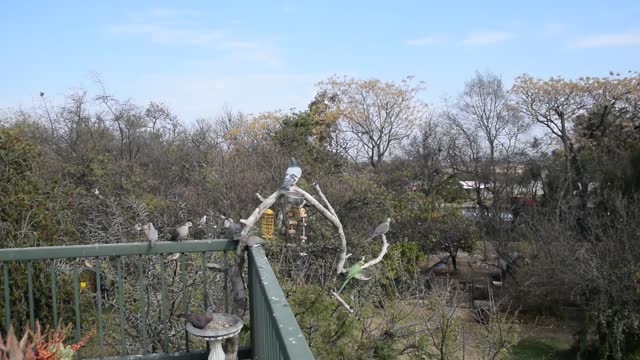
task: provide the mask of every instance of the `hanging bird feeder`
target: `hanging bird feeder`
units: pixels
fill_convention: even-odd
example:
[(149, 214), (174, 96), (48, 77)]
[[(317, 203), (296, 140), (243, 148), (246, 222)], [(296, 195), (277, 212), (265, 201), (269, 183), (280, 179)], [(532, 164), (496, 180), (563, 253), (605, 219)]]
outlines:
[(303, 195), (293, 191), (289, 191), (285, 193), (286, 198), (289, 203), (294, 206), (299, 207), (304, 203), (304, 197)]
[(289, 209), (289, 210), (287, 214), (288, 218), (288, 223), (287, 236), (290, 240), (291, 239), (295, 237), (296, 232), (295, 228), (297, 224), (296, 217), (297, 213), (294, 208)]
[(270, 209), (266, 209), (263, 214), (261, 218), (261, 231), (263, 239), (272, 239), (274, 232), (274, 212)]
[(304, 244), (307, 238), (306, 235), (306, 221), (308, 216), (305, 208), (301, 207), (299, 209), (299, 216), (302, 220), (302, 233), (300, 237), (301, 242)]

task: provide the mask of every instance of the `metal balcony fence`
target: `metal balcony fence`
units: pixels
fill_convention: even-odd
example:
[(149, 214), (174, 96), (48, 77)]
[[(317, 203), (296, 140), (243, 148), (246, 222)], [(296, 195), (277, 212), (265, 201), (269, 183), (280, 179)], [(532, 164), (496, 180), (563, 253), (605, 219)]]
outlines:
[[(207, 357), (206, 344), (189, 336), (184, 329), (184, 321), (177, 314), (205, 310), (210, 304), (221, 312), (229, 312), (229, 280), (226, 273), (211, 272), (205, 267), (208, 261), (228, 262), (227, 252), (236, 248), (238, 242), (227, 240), (194, 240), (178, 242), (161, 242), (152, 247), (145, 243), (128, 243), (0, 249), (0, 264), (2, 268), (0, 307), (0, 325), (9, 328), (14, 312), (23, 314), (32, 330), (37, 320), (52, 327), (59, 322), (73, 324), (73, 337), (77, 342), (89, 329), (96, 329), (96, 334), (79, 354), (80, 358), (153, 359), (199, 360)], [(248, 334), (241, 334), (241, 348), (238, 355), (242, 359), (291, 359), (302, 360), (314, 358), (290, 308), (262, 247), (250, 248), (248, 265), (249, 329)], [(20, 331), (27, 324), (12, 323)]]

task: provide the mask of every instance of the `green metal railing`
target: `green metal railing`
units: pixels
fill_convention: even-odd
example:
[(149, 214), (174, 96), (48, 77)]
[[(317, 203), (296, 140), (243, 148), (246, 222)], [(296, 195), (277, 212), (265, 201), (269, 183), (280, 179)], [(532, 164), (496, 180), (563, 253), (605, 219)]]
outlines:
[(314, 359), (307, 342), (294, 316), (283, 292), (271, 267), (262, 247), (253, 247), (249, 252), (248, 280), (249, 284), (249, 301), (251, 317), (251, 330), (252, 353), (254, 359), (288, 359), (301, 360)]
[[(236, 249), (237, 242), (226, 240), (199, 240), (178, 242), (161, 242), (150, 248), (147, 243), (132, 243), (66, 246), (8, 249), (0, 249), (0, 263), (2, 267), (3, 318), (0, 322), (8, 329), (12, 320), (12, 281), (25, 281), (23, 275), (9, 270), (14, 263), (26, 268), (28, 321), (32, 329), (37, 319), (36, 314), (51, 311), (50, 317), (55, 325), (60, 319), (60, 309), (69, 311), (68, 306), (73, 306), (75, 341), (80, 340), (83, 329), (81, 319), (88, 316), (81, 307), (81, 296), (86, 301), (86, 295), (81, 285), (79, 270), (82, 265), (79, 260), (85, 258), (84, 264), (95, 273), (95, 285), (91, 289), (91, 299), (96, 312), (95, 323), (90, 325), (96, 328), (95, 354), (89, 355), (103, 358), (107, 355), (114, 359), (161, 359), (202, 360), (208, 356), (205, 350), (191, 351), (189, 337), (185, 331), (184, 346), (180, 346), (170, 353), (169, 337), (178, 338), (175, 333), (169, 334), (169, 314), (177, 314), (176, 308), (181, 308), (181, 312), (187, 313), (193, 304), (189, 294), (196, 288), (194, 273), (188, 273), (189, 266), (198, 272), (202, 285), (202, 304), (205, 309), (211, 300), (209, 295), (213, 290), (223, 295), (215, 304), (229, 312), (228, 279), (225, 273), (221, 286), (210, 291), (210, 277), (206, 268), (207, 256), (212, 252), (225, 252)], [(249, 267), (251, 312), (251, 329), (252, 349), (242, 347), (238, 354), (241, 359), (253, 357), (263, 359), (313, 359), (305, 339), (293, 317), (262, 248), (256, 248), (251, 251)], [(148, 300), (153, 297), (158, 298), (161, 337), (160, 344), (151, 350), (147, 330), (149, 310)], [(126, 325), (124, 309), (133, 306), (140, 316), (137, 332), (139, 336), (141, 354), (129, 354), (124, 340), (135, 330)], [(34, 277), (49, 276), (50, 309), (37, 308), (34, 296)], [(175, 261), (173, 277), (169, 276), (164, 258), (157, 259), (150, 269), (149, 258), (174, 253), (186, 254)], [(58, 296), (60, 278), (66, 275), (70, 279), (73, 296)], [(110, 342), (109, 354), (105, 354), (105, 321), (111, 323), (112, 318), (119, 324), (108, 333)], [(138, 288), (135, 300), (125, 298), (124, 287), (126, 283), (130, 292), (132, 283)], [(159, 288), (148, 289), (149, 271), (155, 272), (151, 275), (159, 278)], [(109, 273), (116, 277), (115, 285), (103, 269), (111, 266), (115, 269)], [(34, 271), (34, 263), (42, 262), (46, 267), (45, 271)], [(267, 308), (273, 316), (264, 318), (265, 313), (255, 313)], [(197, 260), (187, 263), (187, 253)], [(273, 336), (274, 345), (264, 344)], [(119, 346), (114, 347), (114, 337), (118, 338)], [(262, 334), (263, 330), (280, 334)], [(268, 350), (274, 347), (283, 347), (276, 351)], [(168, 292), (176, 295), (172, 299)], [(251, 280), (260, 282), (257, 286)], [(103, 302), (111, 301), (111, 306)]]

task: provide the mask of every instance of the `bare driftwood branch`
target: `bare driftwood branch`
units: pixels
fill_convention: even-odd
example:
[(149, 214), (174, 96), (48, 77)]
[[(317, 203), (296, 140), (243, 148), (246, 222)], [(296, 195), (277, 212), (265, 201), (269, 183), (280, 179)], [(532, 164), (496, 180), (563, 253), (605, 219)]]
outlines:
[(389, 244), (387, 241), (386, 236), (383, 234), (380, 236), (382, 240), (382, 247), (380, 252), (377, 257), (365, 263), (361, 268), (364, 269), (374, 265), (378, 263), (382, 260), (388, 249)]
[(354, 312), (353, 311), (345, 301), (341, 298), (339, 294), (332, 290), (331, 293), (346, 309), (350, 314)]
[[(247, 299), (242, 272), (245, 260), (245, 256), (248, 246), (258, 244), (263, 240), (257, 237), (248, 235), (262, 215), (269, 208), (284, 194), (284, 190), (278, 190), (265, 199), (259, 193), (255, 194), (261, 202), (248, 218), (239, 220), (243, 225), (233, 263), (228, 267), (213, 263), (209, 264), (209, 269), (217, 271), (227, 271), (230, 278), (234, 296), (233, 313), (241, 318), (246, 308)], [(324, 203), (324, 206), (310, 194), (296, 186), (292, 186), (290, 190), (298, 193), (322, 215), (335, 226), (341, 242), (341, 246), (336, 265), (336, 273), (340, 274), (348, 272), (344, 267), (346, 260), (351, 254), (347, 255), (347, 244), (343, 226), (337, 214), (321, 190), (318, 184), (314, 184), (314, 188)], [(239, 342), (238, 336), (228, 339), (225, 345), (225, 351), (228, 359), (235, 359)], [(382, 235), (382, 248), (378, 256), (365, 264), (362, 268), (370, 267), (380, 262), (386, 253), (389, 245), (384, 235)], [(346, 308), (349, 313), (354, 313), (349, 305), (335, 292), (331, 291), (332, 295)]]
[[(246, 309), (246, 305), (247, 299), (242, 271), (244, 266), (247, 243), (250, 237), (249, 233), (264, 211), (272, 206), (283, 193), (280, 189), (270, 196), (262, 201), (262, 202), (247, 219), (239, 220), (244, 225), (236, 251), (233, 263), (227, 270), (230, 279), (234, 297), (232, 311), (237, 317), (242, 317)], [(226, 341), (225, 346), (225, 353), (228, 360), (235, 360), (237, 357), (237, 352), (239, 344), (239, 336), (234, 336)]]
[(319, 186), (316, 183), (314, 186), (319, 195), (328, 206), (329, 210), (321, 204), (310, 194), (296, 186), (292, 186), (291, 190), (299, 193), (303, 195), (306, 201), (316, 208), (321, 214), (335, 226), (341, 241), (341, 250), (338, 256), (336, 267), (337, 274), (345, 273), (349, 270), (343, 268), (347, 257), (347, 250), (346, 237), (344, 233), (343, 227), (339, 219), (336, 215), (333, 209), (322, 192)]

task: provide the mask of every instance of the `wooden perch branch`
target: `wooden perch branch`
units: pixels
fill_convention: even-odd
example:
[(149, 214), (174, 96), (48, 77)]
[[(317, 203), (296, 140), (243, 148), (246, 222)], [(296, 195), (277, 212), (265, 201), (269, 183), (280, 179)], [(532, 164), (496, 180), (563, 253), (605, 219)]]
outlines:
[[(232, 313), (241, 318), (246, 310), (246, 303), (247, 299), (242, 272), (244, 266), (245, 256), (247, 249), (247, 243), (250, 237), (249, 232), (253, 227), (265, 210), (272, 206), (283, 193), (279, 189), (267, 198), (262, 200), (262, 202), (253, 212), (248, 218), (240, 221), (244, 226), (241, 232), (241, 236), (236, 251), (234, 260), (227, 270), (230, 279), (234, 297)], [(237, 359), (237, 352), (239, 344), (239, 336), (234, 336), (226, 341), (225, 346), (225, 352), (227, 360), (233, 360)], [(216, 269), (215, 265), (211, 268)], [(260, 198), (259, 194), (255, 194)]]
[(332, 290), (331, 293), (346, 309), (350, 314), (353, 313), (353, 309), (351, 309), (349, 305), (341, 298), (339, 294)]
[(384, 234), (380, 235), (382, 242), (382, 247), (380, 252), (377, 257), (365, 263), (361, 268), (364, 269), (368, 267), (372, 266), (380, 262), (383, 258), (386, 253), (387, 253), (389, 244), (387, 241), (386, 237)]
[(346, 273), (348, 270), (344, 268), (344, 266), (346, 259), (347, 248), (346, 237), (344, 233), (343, 227), (338, 217), (322, 192), (318, 184), (314, 184), (314, 186), (321, 198), (327, 205), (328, 209), (321, 204), (310, 194), (296, 186), (292, 186), (291, 190), (303, 195), (306, 201), (316, 208), (320, 213), (336, 227), (341, 243), (341, 249), (336, 266), (336, 270), (337, 274)]

